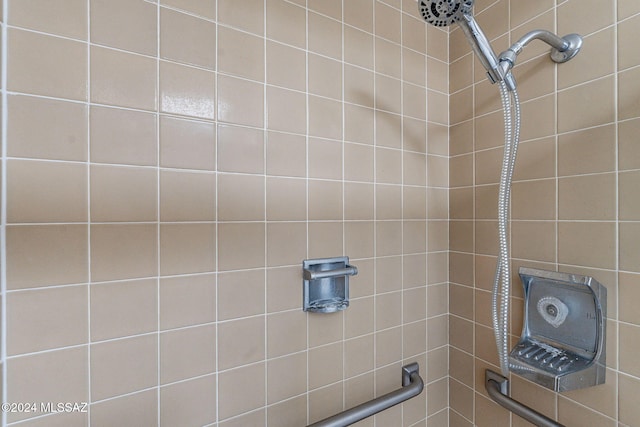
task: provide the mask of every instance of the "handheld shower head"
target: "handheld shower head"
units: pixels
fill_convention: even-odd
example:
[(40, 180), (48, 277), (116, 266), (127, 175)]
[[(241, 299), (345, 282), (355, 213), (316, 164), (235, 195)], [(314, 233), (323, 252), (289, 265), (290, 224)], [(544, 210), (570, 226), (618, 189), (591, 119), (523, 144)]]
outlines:
[(419, 7), (422, 17), (430, 24), (438, 27), (447, 26), (458, 23), (479, 60), (487, 71), (488, 78), (493, 83), (500, 81), (505, 81), (510, 89), (515, 89), (515, 82), (508, 68), (502, 67), (488, 40), (473, 17), (472, 12), (474, 0), (419, 0)]
[(471, 14), (474, 0), (432, 0), (428, 1), (420, 1), (419, 4), (420, 11), (424, 19), (430, 24), (439, 27), (448, 26), (461, 20), (463, 14)]

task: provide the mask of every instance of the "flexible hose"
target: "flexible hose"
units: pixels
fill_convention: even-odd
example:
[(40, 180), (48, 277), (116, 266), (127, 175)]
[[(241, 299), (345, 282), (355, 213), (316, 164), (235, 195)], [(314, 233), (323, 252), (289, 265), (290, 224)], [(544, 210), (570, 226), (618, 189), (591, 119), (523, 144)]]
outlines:
[(494, 331), (502, 375), (506, 377), (509, 373), (508, 342), (509, 303), (510, 297), (510, 264), (508, 227), (509, 223), (509, 210), (512, 178), (514, 169), (519, 139), (520, 123), (520, 109), (518, 96), (516, 91), (509, 91), (504, 81), (499, 83), (504, 114), (505, 140), (503, 160), (498, 199), (498, 219), (499, 251), (494, 282), (492, 298), (492, 316)]

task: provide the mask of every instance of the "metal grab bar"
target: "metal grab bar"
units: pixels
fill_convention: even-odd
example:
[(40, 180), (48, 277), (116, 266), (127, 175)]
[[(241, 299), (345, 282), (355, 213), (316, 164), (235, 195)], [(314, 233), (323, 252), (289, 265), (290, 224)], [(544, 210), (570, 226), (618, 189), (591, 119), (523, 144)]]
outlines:
[(382, 396), (330, 417), (312, 424), (306, 427), (344, 427), (348, 426), (409, 399), (413, 398), (421, 393), (424, 387), (424, 383), (419, 374), (419, 367), (418, 363), (412, 363), (402, 367), (402, 388), (389, 393)]
[(508, 410), (539, 427), (566, 427), (564, 426), (529, 407), (515, 400), (508, 396), (508, 379), (488, 369), (485, 372), (485, 388), (491, 398), (497, 403)]
[(329, 278), (344, 276), (348, 276), (357, 275), (358, 271), (356, 267), (350, 265), (346, 265), (346, 268), (337, 269), (333, 270), (321, 270), (315, 271), (304, 269), (303, 276), (304, 280), (315, 280)]

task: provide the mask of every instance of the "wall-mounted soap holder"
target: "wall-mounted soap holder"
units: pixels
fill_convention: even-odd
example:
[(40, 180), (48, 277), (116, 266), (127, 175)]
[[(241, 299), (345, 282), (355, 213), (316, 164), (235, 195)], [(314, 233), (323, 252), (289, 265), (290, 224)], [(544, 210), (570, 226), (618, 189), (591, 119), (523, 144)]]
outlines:
[(606, 288), (592, 277), (522, 267), (519, 272), (524, 288), (525, 309), (522, 335), (518, 343), (510, 352), (510, 370), (520, 375), (557, 392), (561, 392), (598, 385), (604, 383), (606, 370)]
[(346, 309), (349, 305), (349, 276), (357, 275), (357, 268), (349, 264), (349, 257), (336, 257), (334, 258), (310, 259), (303, 261), (303, 311), (323, 313), (330, 313)]

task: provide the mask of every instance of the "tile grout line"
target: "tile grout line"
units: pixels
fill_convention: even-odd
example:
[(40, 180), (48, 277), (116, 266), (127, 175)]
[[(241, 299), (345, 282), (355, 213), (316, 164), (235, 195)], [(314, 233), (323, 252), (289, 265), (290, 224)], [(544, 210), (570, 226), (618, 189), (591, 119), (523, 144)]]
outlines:
[[(7, 49), (8, 45), (7, 38), (7, 27), (6, 23), (8, 12), (8, 0), (2, 1), (2, 13), (3, 19), (1, 31), (2, 35), (1, 81), (2, 87), (1, 98), (2, 114), (1, 137), (2, 151), (1, 155), (2, 171), (1, 181), (0, 210), (0, 295), (2, 298), (1, 304), (0, 349), (0, 356), (2, 376), (2, 403), (6, 403), (8, 390), (6, 358), (7, 354), (7, 304), (6, 300), (7, 292), (7, 257), (6, 253), (7, 243), (6, 239), (7, 223), (7, 122), (8, 115), (7, 108)], [(2, 410), (1, 420), (0, 422), (3, 427), (7, 425), (7, 412)]]

